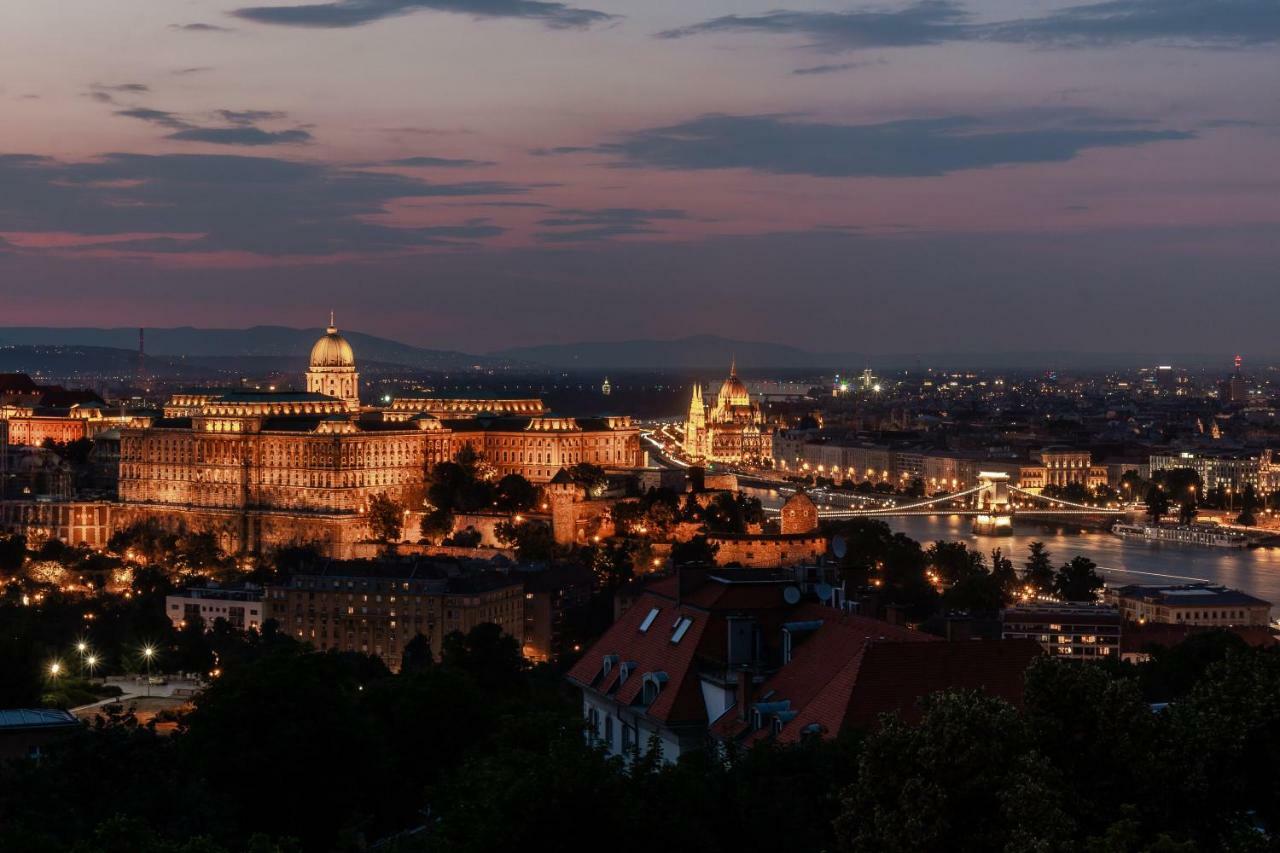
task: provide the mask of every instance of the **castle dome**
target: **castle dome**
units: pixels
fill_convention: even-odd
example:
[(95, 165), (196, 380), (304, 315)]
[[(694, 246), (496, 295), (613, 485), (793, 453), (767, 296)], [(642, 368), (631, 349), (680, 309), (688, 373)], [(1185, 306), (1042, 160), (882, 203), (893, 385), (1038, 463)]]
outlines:
[(331, 321), (324, 336), (319, 339), (312, 348), (310, 356), (310, 368), (355, 367), (354, 354), (352, 348), (333, 323), (333, 318), (331, 314)]

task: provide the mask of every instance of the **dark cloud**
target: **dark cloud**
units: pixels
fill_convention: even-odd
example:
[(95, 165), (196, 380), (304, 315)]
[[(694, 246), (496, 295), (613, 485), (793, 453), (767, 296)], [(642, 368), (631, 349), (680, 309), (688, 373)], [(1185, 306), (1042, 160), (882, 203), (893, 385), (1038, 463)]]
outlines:
[(811, 39), (815, 47), (848, 50), (862, 48), (931, 45), (953, 40), (965, 31), (968, 15), (960, 4), (949, 0), (923, 0), (905, 8), (894, 10), (864, 10), (844, 12), (811, 12), (780, 10), (757, 16), (729, 15), (658, 33), (658, 37), (670, 39), (717, 32), (753, 32), (799, 34)]
[(457, 159), (428, 156), (416, 156), (388, 161), (384, 165), (418, 168), (475, 168), (496, 165), (493, 161), (466, 159)]
[(279, 131), (268, 131), (252, 126), (236, 126), (234, 127), (199, 127), (183, 129), (170, 134), (166, 138), (178, 141), (195, 142), (224, 145), (253, 146), (306, 143), (313, 139), (311, 133), (302, 129), (294, 129)]
[(1101, 46), (1149, 41), (1202, 45), (1249, 46), (1280, 41), (1280, 4), (1274, 0), (1111, 0), (1107, 2), (1068, 7), (1042, 17), (1000, 23), (983, 28), (982, 37), (1002, 41), (1021, 41), (1068, 46)]
[(618, 165), (697, 170), (738, 168), (774, 174), (797, 174), (824, 177), (918, 177), (1010, 164), (1067, 161), (1089, 148), (1126, 146), (1193, 138), (1189, 132), (1110, 126), (1112, 120), (1100, 116), (1093, 126), (1082, 125), (1080, 110), (1066, 111), (1058, 123), (1047, 110), (1017, 116), (989, 117), (956, 116), (853, 125), (798, 121), (790, 117), (709, 115), (675, 125), (634, 131), (618, 141), (594, 146), (592, 150), (618, 157)]
[(136, 83), (129, 83), (110, 85), (98, 84), (90, 84), (89, 91), (84, 94), (89, 98), (100, 103), (112, 104), (116, 103), (115, 94), (143, 94), (151, 91), (147, 85)]
[(191, 126), (188, 122), (172, 112), (156, 109), (139, 107), (116, 111), (114, 115), (131, 118), (174, 129), (185, 129)]
[(662, 39), (721, 32), (753, 32), (798, 35), (810, 40), (810, 46), (825, 50), (854, 50), (873, 47), (908, 47), (962, 41), (986, 41), (1041, 44), (1063, 47), (1101, 47), (1142, 42), (1152, 42), (1194, 46), (1250, 46), (1280, 42), (1280, 4), (1273, 0), (1118, 0), (1065, 7), (1040, 17), (974, 24), (961, 5), (951, 0), (925, 0), (898, 10), (831, 12), (779, 10), (759, 15), (728, 15), (656, 34)]
[(874, 61), (858, 61), (830, 64), (824, 64), (794, 69), (791, 73), (795, 75), (820, 75), (840, 72), (888, 64), (884, 59)]
[(171, 25), (171, 29), (187, 32), (206, 33), (226, 33), (233, 32), (234, 29), (200, 22), (195, 22), (186, 24), (177, 24)]
[(529, 151), (532, 156), (549, 156), (580, 153), (597, 151), (594, 146), (558, 146), (549, 148), (536, 148)]
[(511, 208), (550, 208), (550, 204), (539, 202), (513, 201), (488, 201), (484, 202), (459, 202), (454, 204), (461, 206), (478, 207)]
[(631, 208), (601, 208), (597, 209), (559, 209), (554, 216), (539, 220), (537, 225), (558, 230), (540, 232), (534, 236), (541, 242), (588, 242), (601, 241), (621, 236), (645, 235), (663, 233), (660, 229), (653, 227), (654, 223), (662, 221), (685, 220), (689, 218), (684, 210), (661, 208), (653, 209)]
[(237, 111), (233, 110), (221, 109), (214, 112), (227, 122), (239, 125), (253, 124), (262, 121), (280, 120), (287, 117), (287, 113), (280, 111), (248, 110)]
[(275, 121), (287, 118), (287, 113), (276, 111), (246, 110), (216, 110), (212, 115), (227, 123), (223, 126), (212, 126), (201, 124), (189, 118), (169, 111), (140, 107), (116, 111), (116, 115), (148, 122), (174, 131), (165, 138), (177, 141), (239, 146), (255, 146), (308, 143), (314, 138), (309, 131), (301, 127), (275, 131), (259, 128), (256, 123), (260, 121)]
[(540, 2), (536, 0), (335, 0), (331, 2), (292, 6), (260, 6), (240, 8), (231, 13), (237, 17), (259, 23), (307, 27), (337, 28), (358, 26), (391, 17), (422, 11), (448, 12), (469, 15), (475, 18), (511, 18), (535, 20), (551, 28), (582, 28), (613, 20), (614, 16), (598, 11), (573, 7), (559, 2)]
[(396, 227), (371, 221), (396, 200), (515, 195), (528, 191), (525, 186), (494, 182), (436, 184), (401, 175), (378, 173), (273, 158), (220, 155), (163, 155), (111, 154), (86, 162), (67, 162), (31, 155), (0, 155), (0, 232), (65, 232), (88, 235), (160, 234), (166, 237), (114, 244), (116, 249), (151, 252), (235, 251), (271, 255), (323, 255), (341, 252), (382, 252), (479, 239), (501, 233), (502, 229), (483, 220), (424, 228)]

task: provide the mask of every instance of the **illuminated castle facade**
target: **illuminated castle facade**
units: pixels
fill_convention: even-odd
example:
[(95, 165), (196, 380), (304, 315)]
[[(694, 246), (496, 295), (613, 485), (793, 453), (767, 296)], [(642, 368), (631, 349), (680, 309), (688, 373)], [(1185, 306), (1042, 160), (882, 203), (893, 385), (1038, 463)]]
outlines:
[(332, 314), (325, 334), (312, 348), (309, 368), (306, 374), (306, 386), (308, 392), (325, 395), (343, 400), (351, 412), (359, 409), (359, 375), (356, 370), (353, 350), (348, 342), (339, 333)]
[(257, 552), (295, 544), (314, 544), (331, 557), (349, 557), (354, 544), (369, 535), (365, 513), (373, 497), (384, 494), (412, 511), (421, 511), (430, 469), (468, 446), (491, 463), (498, 475), (521, 474), (534, 483), (548, 483), (560, 469), (585, 461), (612, 469), (644, 466), (637, 427), (627, 417), (582, 419), (549, 416), (538, 400), (397, 399), (387, 409), (361, 408), (355, 360), (351, 347), (332, 324), (313, 348), (304, 391), (189, 394), (172, 397), (161, 418), (137, 420), (121, 432), (118, 528), (148, 518), (167, 528), (213, 532), (228, 553)]
[(695, 461), (741, 464), (754, 464), (770, 458), (772, 453), (772, 429), (766, 425), (763, 412), (758, 402), (753, 402), (747, 389), (736, 373), (736, 364), (732, 364), (729, 377), (722, 383), (713, 405), (708, 406), (704, 401), (701, 385), (695, 384), (685, 425), (684, 452)]

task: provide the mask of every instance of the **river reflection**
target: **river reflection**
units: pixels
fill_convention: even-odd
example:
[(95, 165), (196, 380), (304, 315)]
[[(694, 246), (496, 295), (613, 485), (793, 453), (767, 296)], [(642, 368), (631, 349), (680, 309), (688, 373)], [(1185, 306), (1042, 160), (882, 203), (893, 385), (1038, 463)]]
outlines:
[[(1122, 539), (1107, 532), (1019, 523), (1015, 525), (1014, 535), (1001, 537), (975, 536), (970, 530), (971, 518), (956, 515), (884, 517), (891, 528), (925, 544), (938, 540), (963, 541), (985, 553), (999, 546), (1020, 568), (1031, 542), (1043, 540), (1056, 566), (1077, 555), (1086, 556), (1098, 564), (1108, 585), (1209, 581), (1239, 589), (1272, 602), (1280, 603), (1280, 548), (1230, 549), (1137, 542)], [(778, 506), (784, 497), (768, 489), (747, 489), (767, 506)]]

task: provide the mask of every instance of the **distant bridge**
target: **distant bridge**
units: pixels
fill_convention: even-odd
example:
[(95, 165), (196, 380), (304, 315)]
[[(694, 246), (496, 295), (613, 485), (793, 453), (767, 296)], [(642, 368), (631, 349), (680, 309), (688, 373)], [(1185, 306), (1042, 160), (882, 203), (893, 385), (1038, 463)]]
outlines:
[[(998, 533), (1011, 526), (1014, 517), (1046, 517), (1079, 516), (1108, 517), (1125, 515), (1124, 509), (1098, 507), (1033, 493), (1009, 484), (1009, 474), (1001, 472), (980, 472), (978, 486), (956, 493), (941, 495), (909, 503), (875, 508), (852, 508), (820, 510), (818, 514), (821, 519), (845, 519), (849, 518), (954, 515), (975, 517), (975, 533)], [(1032, 509), (1017, 505), (1010, 500), (1011, 494), (1036, 503)]]

